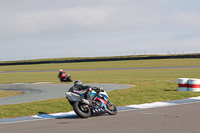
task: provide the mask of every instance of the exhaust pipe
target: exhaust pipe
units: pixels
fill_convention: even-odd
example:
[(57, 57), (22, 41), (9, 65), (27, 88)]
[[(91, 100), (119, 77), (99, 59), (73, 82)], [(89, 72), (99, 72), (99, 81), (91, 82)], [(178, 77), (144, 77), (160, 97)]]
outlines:
[(88, 105), (90, 105), (89, 101), (85, 99), (82, 99), (82, 102)]

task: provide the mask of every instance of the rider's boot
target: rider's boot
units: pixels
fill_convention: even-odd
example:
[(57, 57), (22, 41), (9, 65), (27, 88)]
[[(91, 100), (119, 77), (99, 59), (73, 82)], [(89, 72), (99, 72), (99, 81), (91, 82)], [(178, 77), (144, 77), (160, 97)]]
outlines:
[(86, 100), (88, 99), (82, 99), (83, 103), (90, 105), (92, 105), (92, 103), (91, 99)]

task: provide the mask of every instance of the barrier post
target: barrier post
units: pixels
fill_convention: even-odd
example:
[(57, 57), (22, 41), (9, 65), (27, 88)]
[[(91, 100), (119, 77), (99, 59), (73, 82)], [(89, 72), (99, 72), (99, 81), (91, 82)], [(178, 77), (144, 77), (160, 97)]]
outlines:
[(189, 91), (189, 78), (179, 78), (178, 81), (178, 91)]
[(198, 92), (200, 92), (200, 79), (190, 79), (189, 82), (189, 91)]

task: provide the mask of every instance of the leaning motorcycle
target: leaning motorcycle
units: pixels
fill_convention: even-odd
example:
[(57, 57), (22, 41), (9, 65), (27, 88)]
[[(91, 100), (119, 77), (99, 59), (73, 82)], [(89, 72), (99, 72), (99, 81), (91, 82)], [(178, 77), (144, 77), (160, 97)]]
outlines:
[(112, 103), (108, 100), (108, 96), (105, 90), (103, 89), (98, 95), (94, 90), (91, 92), (92, 100), (92, 105), (88, 105), (88, 101), (83, 98), (85, 98), (81, 91), (79, 91), (75, 90), (70, 92), (66, 92), (66, 97), (71, 105), (72, 105), (74, 111), (79, 117), (83, 118), (87, 118), (91, 116), (93, 114), (100, 114), (107, 113), (111, 115), (113, 115), (117, 114), (117, 109), (113, 103)]
[(60, 77), (58, 74), (58, 78), (59, 78), (61, 82), (72, 82), (71, 76), (70, 75), (65, 73), (65, 74), (60, 75)]

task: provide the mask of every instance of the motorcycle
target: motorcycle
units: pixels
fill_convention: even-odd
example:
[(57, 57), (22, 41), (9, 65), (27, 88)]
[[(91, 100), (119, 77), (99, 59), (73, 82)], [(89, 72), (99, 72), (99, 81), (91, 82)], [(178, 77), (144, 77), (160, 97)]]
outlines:
[(74, 112), (80, 117), (83, 118), (87, 118), (94, 114), (100, 114), (107, 113), (111, 115), (116, 115), (117, 113), (117, 109), (113, 103), (112, 103), (108, 100), (108, 96), (105, 90), (101, 90), (98, 95), (93, 89), (91, 93), (92, 99), (92, 105), (89, 105), (88, 101), (87, 101), (81, 91), (73, 90), (75, 91), (70, 92), (70, 89), (67, 93), (66, 91), (66, 97), (73, 108)]
[(61, 82), (72, 82), (71, 76), (68, 74), (65, 73), (59, 76), (58, 74), (58, 78), (59, 78)]

